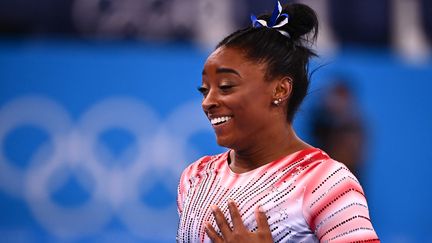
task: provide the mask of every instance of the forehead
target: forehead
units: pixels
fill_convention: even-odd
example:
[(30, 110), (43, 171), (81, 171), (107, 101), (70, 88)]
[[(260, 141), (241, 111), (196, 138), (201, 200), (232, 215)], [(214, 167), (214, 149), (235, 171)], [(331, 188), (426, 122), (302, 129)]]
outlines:
[(239, 49), (223, 47), (219, 47), (212, 53), (210, 55), (207, 59), (204, 65), (204, 72), (210, 71), (215, 68), (224, 67), (231, 68), (239, 71), (254, 70), (264, 70), (264, 64), (258, 63), (253, 61), (246, 57), (245, 52)]

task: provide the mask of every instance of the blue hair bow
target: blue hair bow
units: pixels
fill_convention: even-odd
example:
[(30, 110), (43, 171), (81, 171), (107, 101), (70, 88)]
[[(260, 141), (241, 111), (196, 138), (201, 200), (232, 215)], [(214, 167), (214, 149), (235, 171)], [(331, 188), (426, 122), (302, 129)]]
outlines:
[[(289, 16), (288, 14), (284, 13), (282, 13), (282, 6), (278, 0), (276, 0), (276, 4), (269, 21), (267, 24), (267, 21), (261, 19), (257, 19), (256, 15), (251, 14), (252, 27), (256, 28), (263, 27), (272, 28), (276, 29), (285, 25), (288, 24)], [(288, 37), (289, 37), (289, 33), (285, 32), (287, 31), (278, 30), (280, 33)]]

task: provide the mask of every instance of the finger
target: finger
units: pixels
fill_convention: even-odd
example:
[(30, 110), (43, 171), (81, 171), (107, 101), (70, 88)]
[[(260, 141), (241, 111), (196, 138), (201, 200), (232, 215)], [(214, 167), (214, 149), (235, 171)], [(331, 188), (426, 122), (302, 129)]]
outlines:
[(215, 205), (214, 204), (211, 208), (217, 224), (224, 238), (227, 238), (231, 232), (231, 229), (228, 224), (223, 214), (219, 208)]
[(209, 237), (214, 243), (219, 242), (223, 242), (223, 238), (220, 236), (219, 235), (210, 223), (206, 222), (205, 227), (206, 232)]
[(270, 227), (268, 223), (267, 217), (264, 211), (261, 206), (258, 206), (255, 211), (255, 215), (257, 223), (257, 227), (258, 227), (257, 231), (270, 232)]
[(233, 223), (234, 230), (244, 230), (245, 228), (244, 224), (241, 217), (240, 213), (235, 202), (231, 199), (229, 199), (228, 202), (228, 206), (231, 218), (231, 219)]

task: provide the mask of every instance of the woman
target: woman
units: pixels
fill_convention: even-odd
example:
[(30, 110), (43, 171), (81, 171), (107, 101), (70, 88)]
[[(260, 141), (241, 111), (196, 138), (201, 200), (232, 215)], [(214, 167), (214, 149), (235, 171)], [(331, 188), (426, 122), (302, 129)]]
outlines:
[(316, 15), (313, 10), (302, 4), (287, 5), (283, 10), (279, 3), (271, 16), (252, 17), (253, 26), (233, 33), (220, 42), (215, 50), (208, 58), (204, 66), (200, 91), (203, 95), (202, 108), (214, 128), (218, 144), (230, 150), (218, 155), (204, 157), (189, 166), (182, 174), (179, 186), (178, 207), (180, 218), (177, 241), (182, 242), (313, 242), (379, 242), (370, 220), (366, 200), (359, 182), (344, 165), (329, 158), (326, 153), (309, 145), (296, 136), (292, 123), (296, 111), (307, 92), (309, 82), (307, 65), (314, 52), (308, 47), (316, 38), (318, 24)]

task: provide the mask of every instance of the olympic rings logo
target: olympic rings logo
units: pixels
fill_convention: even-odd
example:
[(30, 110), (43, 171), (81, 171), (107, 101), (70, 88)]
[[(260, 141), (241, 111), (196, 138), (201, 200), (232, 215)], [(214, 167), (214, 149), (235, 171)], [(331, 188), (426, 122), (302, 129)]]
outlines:
[[(142, 202), (140, 195), (149, 190), (156, 182), (161, 183), (175, 196), (179, 176), (185, 165), (198, 155), (189, 143), (190, 138), (199, 131), (212, 132), (197, 102), (190, 102), (180, 106), (162, 123), (150, 108), (138, 100), (124, 97), (108, 98), (88, 109), (75, 124), (68, 113), (57, 103), (45, 97), (37, 96), (29, 96), (16, 99), (0, 108), (0, 189), (12, 196), (25, 200), (36, 220), (51, 233), (65, 237), (75, 237), (98, 232), (109, 223), (113, 216), (118, 217), (127, 228), (136, 235), (143, 238), (163, 239), (174, 235), (177, 225), (175, 200), (167, 207), (155, 208)], [(11, 131), (25, 125), (31, 125), (46, 131), (50, 137), (50, 141), (40, 146), (32, 156), (29, 166), (24, 169), (17, 168), (4, 153), (4, 142)], [(134, 135), (136, 142), (126, 150), (125, 155), (115, 159), (128, 160), (127, 166), (108, 168), (100, 161), (109, 157), (101, 155), (100, 135), (105, 131), (116, 128), (122, 129)], [(67, 174), (76, 176), (82, 186), (86, 188), (90, 194), (89, 199), (77, 207), (62, 206), (52, 200), (52, 192), (64, 183), (64, 178)]]

